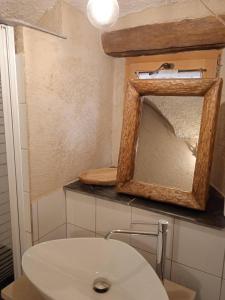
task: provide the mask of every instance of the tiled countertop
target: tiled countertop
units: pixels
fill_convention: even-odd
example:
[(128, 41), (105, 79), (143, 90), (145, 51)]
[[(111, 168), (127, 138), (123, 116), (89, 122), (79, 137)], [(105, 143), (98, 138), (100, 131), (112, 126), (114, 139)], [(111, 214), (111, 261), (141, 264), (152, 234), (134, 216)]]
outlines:
[(223, 214), (224, 204), (224, 200), (222, 196), (214, 189), (210, 187), (209, 198), (207, 208), (205, 212), (200, 211), (196, 211), (192, 209), (185, 208), (174, 205), (159, 202), (134, 196), (122, 194), (117, 193), (115, 187), (109, 187), (89, 185), (83, 184), (78, 181), (65, 186), (65, 190), (83, 193), (95, 196), (104, 199), (108, 201), (112, 201), (138, 208), (170, 216), (186, 221), (205, 226), (221, 229), (225, 229), (225, 218)]

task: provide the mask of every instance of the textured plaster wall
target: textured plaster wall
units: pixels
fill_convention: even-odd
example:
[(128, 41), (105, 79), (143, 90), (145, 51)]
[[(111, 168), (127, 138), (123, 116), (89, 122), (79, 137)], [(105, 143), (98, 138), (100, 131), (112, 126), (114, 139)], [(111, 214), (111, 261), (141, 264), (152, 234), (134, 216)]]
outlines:
[[(173, 5), (152, 8), (120, 18), (116, 25), (113, 29), (119, 29), (147, 24), (167, 22), (184, 19), (185, 18), (197, 18), (209, 15), (209, 12), (201, 5), (200, 1), (191, 0), (183, 3), (177, 3)], [(112, 152), (113, 164), (117, 166), (122, 123), (124, 92), (125, 88), (123, 78), (123, 74), (125, 67), (125, 59), (115, 59), (114, 67), (114, 76), (113, 119), (112, 133), (113, 131)], [(217, 135), (215, 146), (211, 180), (211, 183), (225, 195), (225, 126), (224, 128), (225, 120), (225, 87), (224, 85), (222, 97)], [(214, 11), (218, 13), (224, 13), (225, 9), (224, 0), (208, 0), (207, 2)], [(225, 81), (225, 49), (222, 56), (220, 75)]]
[(53, 5), (52, 9), (46, 11), (39, 20), (37, 24), (46, 29), (53, 32), (60, 34), (62, 34), (63, 27), (62, 12), (63, 6), (63, 2), (62, 0), (58, 0), (54, 6)]
[[(15, 18), (27, 21), (31, 23), (35, 23), (39, 21), (39, 20), (43, 15), (46, 11), (50, 11), (55, 5), (57, 2), (57, 0), (1, 0), (0, 11), (0, 16), (10, 18)], [(118, 0), (120, 7), (120, 15), (126, 15), (135, 11), (139, 11), (144, 9), (147, 7), (152, 7), (168, 5), (174, 4), (175, 2), (179, 2), (190, 1), (188, 0)], [(86, 11), (87, 0), (64, 0), (75, 8), (85, 13)]]
[[(190, 0), (188, 1), (174, 2), (173, 5), (167, 5), (158, 7), (154, 7), (148, 8), (140, 12), (130, 14), (119, 19), (119, 20), (115, 25), (113, 29), (118, 30), (116, 29), (121, 29), (131, 27), (139, 26), (147, 24), (159, 23), (164, 22), (169, 22), (177, 20), (180, 20), (188, 18), (197, 18), (204, 17), (210, 15), (210, 13), (202, 4), (199, 0)], [(206, 2), (209, 7), (219, 14), (225, 13), (225, 9), (224, 0), (208, 0), (204, 2)]]
[(28, 116), (29, 150), (30, 185), (32, 200), (59, 188), (76, 178), (83, 169), (101, 167), (111, 165), (112, 136), (111, 132), (112, 120), (112, 76), (113, 66), (112, 59), (104, 55), (101, 47), (99, 33), (90, 25), (84, 15), (67, 4), (62, 3), (62, 31), (69, 39), (64, 40), (33, 30), (24, 28), (23, 33), (25, 64), (26, 93)]

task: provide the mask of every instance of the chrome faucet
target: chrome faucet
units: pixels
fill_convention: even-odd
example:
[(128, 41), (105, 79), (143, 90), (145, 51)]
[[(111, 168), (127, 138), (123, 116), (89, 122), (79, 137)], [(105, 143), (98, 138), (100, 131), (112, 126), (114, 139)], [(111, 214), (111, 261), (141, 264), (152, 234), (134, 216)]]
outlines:
[(113, 230), (109, 232), (105, 235), (105, 239), (110, 239), (111, 235), (116, 234), (127, 234), (136, 235), (153, 236), (157, 237), (157, 245), (156, 266), (156, 272), (159, 277), (162, 281), (164, 280), (165, 270), (166, 247), (166, 246), (168, 227), (168, 222), (164, 220), (159, 220), (158, 223), (132, 223), (132, 225), (135, 224), (135, 225), (139, 224), (146, 225), (158, 225), (158, 229), (157, 232), (138, 231), (130, 230), (125, 230), (121, 229)]

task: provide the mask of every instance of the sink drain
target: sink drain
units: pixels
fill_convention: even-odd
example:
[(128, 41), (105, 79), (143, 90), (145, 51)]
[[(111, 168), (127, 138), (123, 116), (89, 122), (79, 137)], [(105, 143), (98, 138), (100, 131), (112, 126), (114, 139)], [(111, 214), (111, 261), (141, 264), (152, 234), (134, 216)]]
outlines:
[(107, 279), (103, 278), (98, 278), (94, 280), (93, 287), (94, 291), (98, 293), (104, 293), (108, 292), (109, 288), (110, 290), (111, 284)]

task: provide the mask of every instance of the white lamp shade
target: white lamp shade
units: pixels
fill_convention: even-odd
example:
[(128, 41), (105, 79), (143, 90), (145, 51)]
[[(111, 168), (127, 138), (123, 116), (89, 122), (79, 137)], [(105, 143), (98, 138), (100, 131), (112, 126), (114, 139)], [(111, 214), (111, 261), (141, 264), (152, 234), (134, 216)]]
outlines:
[(89, 0), (87, 6), (87, 14), (88, 18), (92, 25), (98, 28), (104, 28), (112, 26), (117, 20), (119, 16), (119, 6), (117, 0)]

